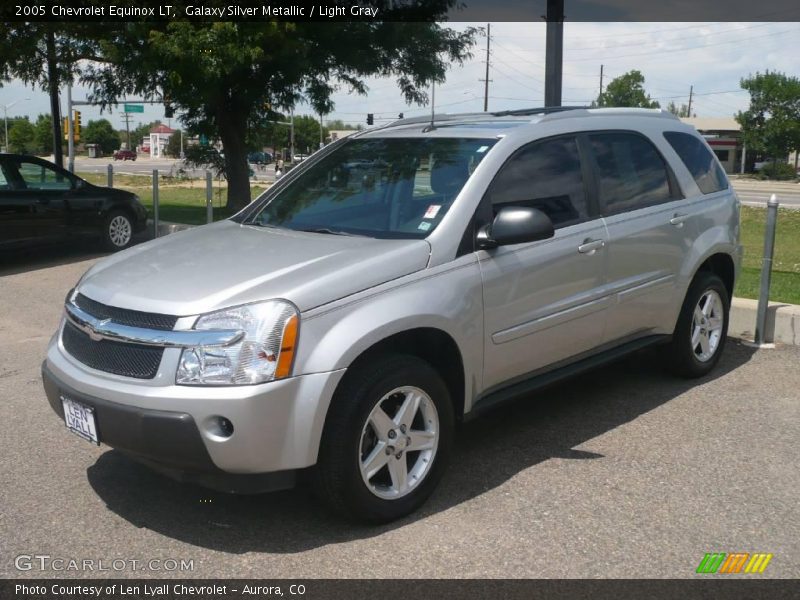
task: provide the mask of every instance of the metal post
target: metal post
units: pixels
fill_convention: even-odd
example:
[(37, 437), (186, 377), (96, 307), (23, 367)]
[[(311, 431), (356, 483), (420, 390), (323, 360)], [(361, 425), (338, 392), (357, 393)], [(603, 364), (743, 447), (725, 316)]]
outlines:
[(747, 149), (746, 144), (743, 144), (742, 149), (740, 172), (742, 175), (745, 172), (746, 156)]
[(561, 106), (562, 98), (563, 41), (564, 0), (547, 0), (546, 29), (545, 85), (545, 95), (544, 102), (546, 107), (556, 107)]
[(68, 82), (67, 87), (67, 111), (68, 125), (67, 129), (68, 141), (68, 169), (70, 172), (74, 172), (74, 161), (75, 157), (74, 138), (74, 123), (71, 82)]
[(779, 203), (775, 194), (772, 194), (767, 205), (767, 218), (765, 234), (764, 253), (762, 264), (761, 282), (757, 313), (757, 319), (755, 329), (755, 346), (765, 346), (765, 331), (773, 257), (777, 218)]
[(206, 199), (207, 221), (209, 224), (213, 222), (213, 207), (212, 200), (213, 196), (212, 179), (212, 174), (210, 171), (206, 171)]
[(290, 113), (290, 160), (293, 165), (294, 159), (295, 149), (294, 145), (295, 143), (294, 126), (294, 122), (293, 107)]
[(107, 187), (112, 188), (113, 188), (113, 164), (109, 163), (107, 166)]
[(154, 236), (155, 238), (159, 237), (159, 191), (158, 180), (159, 174), (158, 169), (154, 169), (152, 173), (153, 181), (152, 180), (153, 210)]
[(7, 153), (9, 152), (8, 135), (8, 126), (7, 113), (8, 105), (3, 107), (4, 111), (4, 119), (5, 129), (4, 146), (3, 151)]

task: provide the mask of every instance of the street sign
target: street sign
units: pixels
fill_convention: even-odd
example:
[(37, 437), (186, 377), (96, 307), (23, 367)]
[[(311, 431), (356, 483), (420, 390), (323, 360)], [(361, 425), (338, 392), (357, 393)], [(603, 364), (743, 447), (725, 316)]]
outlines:
[(144, 106), (140, 104), (124, 104), (124, 112), (129, 113), (144, 113)]

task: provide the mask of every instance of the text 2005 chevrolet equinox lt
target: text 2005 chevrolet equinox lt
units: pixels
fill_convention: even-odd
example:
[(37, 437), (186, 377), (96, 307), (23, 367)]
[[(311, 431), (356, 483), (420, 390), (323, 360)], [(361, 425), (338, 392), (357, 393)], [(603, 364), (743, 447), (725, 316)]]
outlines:
[(90, 441), (110, 445), (166, 474), (227, 491), (262, 491), (291, 486), (301, 471), (311, 478), (320, 497), (345, 514), (373, 521), (393, 520), (418, 508), (431, 494), (447, 467), (456, 421), (568, 375), (651, 344), (659, 344), (676, 373), (695, 378), (709, 372), (719, 360), (725, 344), (731, 295), (739, 268), (739, 203), (713, 153), (696, 131), (665, 112), (639, 109), (539, 110), (439, 117), (432, 123), (410, 118), (340, 140), (312, 156), (234, 218), (151, 241), (99, 261), (66, 297), (64, 317), (42, 364), (44, 384), (50, 404), (71, 430)]

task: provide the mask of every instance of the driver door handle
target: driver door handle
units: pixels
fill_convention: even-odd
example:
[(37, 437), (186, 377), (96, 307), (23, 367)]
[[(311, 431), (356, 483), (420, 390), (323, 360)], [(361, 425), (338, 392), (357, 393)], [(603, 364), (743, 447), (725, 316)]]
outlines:
[(582, 244), (578, 246), (578, 252), (584, 254), (594, 254), (597, 249), (604, 247), (605, 241), (601, 239), (596, 239), (586, 238)]
[(681, 227), (685, 221), (689, 218), (689, 215), (681, 213), (675, 213), (673, 217), (669, 221), (671, 225), (673, 225), (677, 227)]

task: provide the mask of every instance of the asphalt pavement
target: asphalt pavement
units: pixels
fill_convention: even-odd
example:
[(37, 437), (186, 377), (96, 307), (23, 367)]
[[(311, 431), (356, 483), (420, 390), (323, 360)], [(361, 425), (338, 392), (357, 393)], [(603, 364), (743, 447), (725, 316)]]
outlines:
[[(691, 578), (706, 552), (766, 552), (774, 555), (764, 574), (726, 577), (797, 577), (800, 573), (800, 532), (798, 448), (800, 421), (800, 347), (756, 351), (732, 339), (715, 373), (692, 382), (665, 375), (654, 352), (644, 352), (498, 410), (460, 428), (453, 464), (438, 491), (420, 512), (392, 525), (368, 527), (333, 518), (302, 489), (259, 496), (228, 496), (167, 480), (102, 445), (98, 448), (68, 432), (46, 402), (39, 371), (47, 342), (58, 324), (66, 292), (99, 256), (89, 244), (3, 255), (0, 265), (0, 472), (0, 577), (97, 576), (95, 571), (18, 570), (14, 564), (19, 555), (41, 555), (80, 560), (126, 561), (129, 566), (111, 576), (269, 577), (560, 577)], [(130, 560), (193, 561), (190, 572), (132, 570)]]

